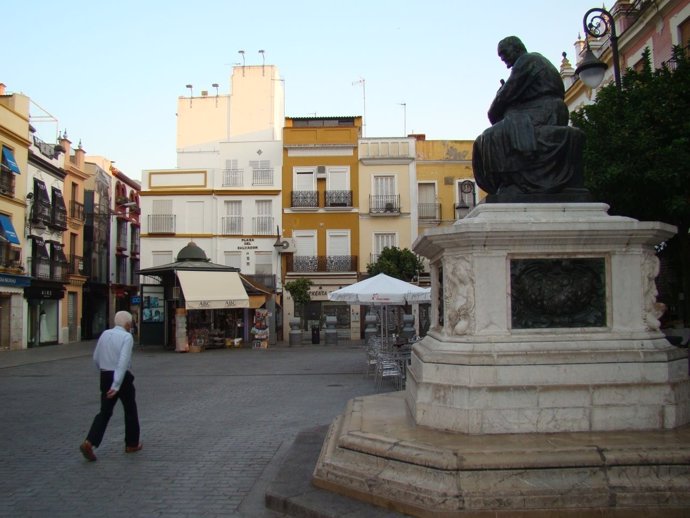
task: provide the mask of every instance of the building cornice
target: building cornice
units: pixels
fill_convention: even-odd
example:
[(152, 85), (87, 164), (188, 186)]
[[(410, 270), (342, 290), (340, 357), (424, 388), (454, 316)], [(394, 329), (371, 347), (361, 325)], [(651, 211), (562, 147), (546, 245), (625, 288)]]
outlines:
[(227, 189), (182, 189), (169, 188), (165, 189), (143, 190), (139, 193), (141, 197), (164, 196), (192, 196), (196, 195), (205, 196), (213, 195), (220, 196), (278, 196), (282, 193), (280, 189), (262, 190), (255, 189), (249, 190)]

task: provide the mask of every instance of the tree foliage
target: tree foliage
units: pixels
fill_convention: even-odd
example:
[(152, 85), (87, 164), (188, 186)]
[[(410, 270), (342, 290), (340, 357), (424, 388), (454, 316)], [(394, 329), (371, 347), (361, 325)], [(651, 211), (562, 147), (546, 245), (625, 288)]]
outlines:
[(307, 304), (311, 301), (311, 297), (309, 293), (309, 289), (313, 284), (311, 280), (305, 278), (301, 278), (285, 283), (284, 287), (290, 294), (293, 299), (295, 304), (303, 306)]
[(584, 158), (586, 184), (595, 199), (610, 204), (610, 213), (625, 215), (642, 220), (659, 220), (686, 228), (690, 219), (690, 184), (688, 170), (690, 166), (690, 98), (688, 94), (690, 82), (690, 61), (681, 48), (674, 48), (674, 68), (666, 65), (652, 72), (648, 49), (643, 55), (644, 67), (639, 71), (628, 69), (623, 77), (620, 91), (613, 85), (605, 86), (597, 95), (596, 102), (572, 114), (573, 124), (586, 132), (586, 144)]
[(628, 69), (622, 79), (622, 87), (619, 91), (614, 85), (605, 86), (597, 95), (596, 102), (581, 109), (571, 116), (574, 125), (582, 129), (586, 135), (584, 159), (586, 185), (596, 201), (603, 201), (610, 205), (610, 213), (628, 216), (641, 220), (666, 222), (678, 226), (678, 234), (667, 243), (667, 250), (679, 275), (675, 288), (676, 294), (685, 293), (685, 301), (679, 315), (687, 324), (690, 320), (690, 249), (688, 235), (690, 223), (690, 94), (690, 58), (686, 49), (675, 47), (670, 62), (652, 71), (649, 50), (644, 51), (643, 60), (644, 67), (637, 71)]
[(403, 249), (395, 247), (385, 247), (380, 254), (376, 262), (367, 264), (367, 272), (371, 275), (376, 275), (380, 273), (408, 282), (412, 281), (424, 269), (422, 260), (407, 248)]

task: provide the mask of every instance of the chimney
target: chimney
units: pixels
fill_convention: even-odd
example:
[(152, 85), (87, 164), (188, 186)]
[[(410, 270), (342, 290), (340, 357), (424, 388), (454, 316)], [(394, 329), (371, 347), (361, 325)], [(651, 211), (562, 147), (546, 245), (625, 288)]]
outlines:
[(59, 140), (59, 144), (61, 145), (64, 150), (65, 156), (69, 157), (71, 152), (71, 141), (67, 138), (66, 134), (63, 133)]
[(75, 165), (79, 170), (84, 171), (86, 151), (82, 147), (81, 140), (75, 152)]
[(6, 86), (5, 84), (0, 82), (0, 95), (5, 95), (6, 93)]

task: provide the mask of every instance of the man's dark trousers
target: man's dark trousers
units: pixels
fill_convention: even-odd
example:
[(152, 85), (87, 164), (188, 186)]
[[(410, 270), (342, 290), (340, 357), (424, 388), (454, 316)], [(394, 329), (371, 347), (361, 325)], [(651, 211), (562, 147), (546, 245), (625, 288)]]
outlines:
[(133, 382), (135, 377), (127, 370), (120, 388), (115, 397), (107, 399), (107, 394), (112, 384), (114, 371), (101, 371), (100, 376), (101, 407), (99, 412), (95, 417), (87, 437), (88, 441), (96, 448), (100, 445), (117, 400), (121, 401), (124, 409), (125, 427), (125, 443), (127, 447), (136, 447), (139, 443), (140, 431), (136, 401), (136, 392)]

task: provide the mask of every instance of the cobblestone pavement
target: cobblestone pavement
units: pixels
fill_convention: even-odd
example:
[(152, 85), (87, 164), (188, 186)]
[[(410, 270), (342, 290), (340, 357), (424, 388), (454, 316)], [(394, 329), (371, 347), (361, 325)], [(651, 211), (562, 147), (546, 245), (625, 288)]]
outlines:
[(144, 449), (136, 454), (124, 454), (124, 428), (121, 404), (117, 406), (101, 447), (97, 450), (98, 462), (85, 462), (78, 449), (99, 406), (98, 377), (90, 358), (95, 341), (30, 350), (0, 352), (0, 445), (0, 517), (146, 516), (185, 517), (265, 517), (278, 516), (264, 508), (264, 491), (300, 429), (329, 424), (351, 398), (376, 392), (372, 379), (363, 376), (364, 354), (360, 345), (276, 347), (263, 350), (237, 349), (181, 354), (150, 347), (135, 352), (133, 363)]

